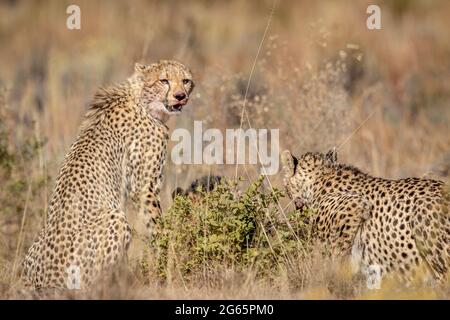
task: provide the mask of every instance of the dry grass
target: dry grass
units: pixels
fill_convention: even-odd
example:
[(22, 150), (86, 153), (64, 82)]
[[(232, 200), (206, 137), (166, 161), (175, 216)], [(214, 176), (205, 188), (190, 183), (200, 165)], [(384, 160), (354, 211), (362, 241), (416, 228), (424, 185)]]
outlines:
[[(54, 179), (65, 153), (73, 140), (87, 105), (97, 87), (124, 79), (130, 74), (135, 61), (148, 62), (163, 58), (176, 58), (190, 66), (195, 74), (197, 86), (190, 104), (182, 115), (169, 123), (171, 128), (184, 127), (192, 130), (193, 120), (205, 120), (204, 128), (236, 128), (240, 126), (246, 88), (250, 79), (243, 125), (258, 128), (280, 128), (281, 148), (289, 148), (295, 153), (337, 147), (342, 161), (353, 164), (374, 175), (395, 178), (427, 175), (448, 181), (450, 145), (450, 58), (448, 1), (390, 1), (381, 5), (383, 30), (370, 31), (365, 28), (366, 9), (370, 1), (278, 1), (251, 78), (250, 74), (270, 13), (273, 1), (122, 1), (78, 1), (82, 11), (82, 28), (79, 32), (65, 29), (66, 1), (10, 1), (0, 2), (0, 97), (0, 135), (4, 131), (8, 138), (7, 151), (14, 156), (12, 169), (0, 169), (1, 188), (0, 195), (0, 296), (19, 285), (16, 276), (19, 261), (45, 220), (47, 202)], [(328, 264), (318, 259), (297, 261), (298, 270), (269, 282), (229, 270), (218, 270), (215, 282), (143, 284), (139, 277), (131, 277), (88, 297), (157, 298), (448, 298), (448, 292), (428, 289), (399, 291), (388, 285), (383, 291), (366, 292), (348, 284), (346, 272), (328, 271)], [(163, 192), (163, 211), (171, 205), (171, 191), (178, 185), (185, 187), (193, 179), (207, 173), (235, 176), (235, 166), (173, 165), (169, 160)], [(252, 181), (257, 178), (258, 167), (238, 166), (238, 175)], [(299, 285), (308, 279), (308, 286), (292, 285), (291, 276), (297, 276)], [(271, 176), (271, 185), (280, 186), (279, 176)], [(46, 141), (43, 148), (36, 147), (36, 141)], [(339, 289), (330, 290), (334, 282)]]

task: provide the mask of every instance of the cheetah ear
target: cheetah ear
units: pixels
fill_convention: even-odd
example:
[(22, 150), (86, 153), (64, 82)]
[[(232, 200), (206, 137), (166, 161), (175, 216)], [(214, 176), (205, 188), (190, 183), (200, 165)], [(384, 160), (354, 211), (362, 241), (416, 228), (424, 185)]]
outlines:
[(289, 150), (284, 150), (281, 154), (281, 158), (282, 172), (285, 177), (289, 177), (293, 176), (295, 172), (296, 160)]
[(152, 64), (148, 65), (139, 63), (135, 63), (135, 73), (140, 74), (147, 74), (154, 69), (157, 65), (158, 64)]
[(147, 71), (148, 70), (148, 66), (138, 63), (135, 63), (135, 65), (134, 69), (136, 73), (143, 73)]
[(335, 147), (334, 148), (328, 151), (325, 155), (325, 159), (331, 162), (332, 163), (337, 163), (337, 151)]

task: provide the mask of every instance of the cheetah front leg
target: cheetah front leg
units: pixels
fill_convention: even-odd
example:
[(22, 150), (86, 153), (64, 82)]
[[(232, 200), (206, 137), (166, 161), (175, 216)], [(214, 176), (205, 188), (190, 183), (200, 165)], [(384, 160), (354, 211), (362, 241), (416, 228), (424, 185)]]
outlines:
[(160, 199), (158, 190), (150, 191), (143, 193), (140, 202), (140, 207), (138, 211), (136, 230), (140, 236), (147, 238), (151, 238), (156, 235), (159, 231), (159, 227), (158, 221), (160, 217), (162, 212), (160, 203)]
[(135, 229), (138, 236), (147, 239), (152, 239), (158, 232), (158, 221), (162, 213), (159, 196), (162, 184), (164, 179), (163, 170), (165, 162), (165, 153), (166, 147), (163, 142), (154, 141), (152, 140), (146, 144), (157, 145), (154, 149), (159, 149), (160, 153), (155, 154), (153, 149), (141, 153), (134, 161), (135, 163), (131, 163), (131, 181), (135, 183), (131, 184), (132, 198), (137, 210)]

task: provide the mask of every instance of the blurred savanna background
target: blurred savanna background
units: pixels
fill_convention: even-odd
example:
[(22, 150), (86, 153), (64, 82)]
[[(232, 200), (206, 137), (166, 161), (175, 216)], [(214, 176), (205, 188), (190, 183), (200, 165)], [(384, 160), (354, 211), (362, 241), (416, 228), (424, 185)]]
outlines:
[[(19, 287), (20, 261), (45, 221), (48, 201), (54, 181), (65, 154), (76, 136), (82, 118), (97, 88), (122, 81), (132, 74), (135, 62), (150, 63), (160, 59), (176, 59), (191, 67), (197, 84), (189, 104), (180, 116), (170, 120), (168, 127), (193, 129), (193, 120), (203, 121), (203, 128), (264, 128), (280, 130), (280, 149), (290, 149), (295, 155), (307, 151), (325, 151), (336, 146), (340, 161), (352, 164), (373, 175), (395, 179), (409, 176), (432, 177), (449, 182), (450, 162), (450, 3), (446, 0), (338, 1), (237, 0), (221, 1), (156, 1), (144, 0), (122, 1), (49, 1), (1, 0), (0, 5), (0, 259), (0, 296), (11, 297), (11, 292)], [(208, 256), (201, 267), (183, 263), (182, 251), (170, 250), (171, 267), (152, 266), (152, 258), (137, 261), (138, 275), (92, 297), (111, 298), (448, 298), (448, 292), (425, 288), (401, 291), (392, 287), (371, 293), (351, 284), (347, 272), (332, 270), (321, 259), (289, 254), (288, 243), (302, 242), (284, 229), (288, 242), (279, 243), (284, 259), (265, 260), (255, 268), (255, 258), (236, 259), (219, 255)], [(163, 211), (175, 215), (180, 211), (192, 209), (192, 205), (181, 198), (173, 210), (171, 192), (177, 187), (186, 188), (193, 179), (209, 174), (244, 178), (237, 187), (242, 192), (258, 178), (259, 167), (252, 165), (175, 165), (168, 159), (162, 195)], [(81, 30), (66, 29), (66, 7), (76, 3), (81, 9)], [(368, 30), (366, 9), (372, 3), (381, 7), (381, 30)], [(285, 214), (294, 208), (281, 195), (279, 199), (261, 199), (271, 205), (274, 216)], [(263, 183), (257, 196), (252, 189), (246, 193), (258, 198), (274, 188), (282, 189), (280, 176), (274, 174)], [(249, 246), (242, 245), (236, 255), (248, 252)], [(195, 231), (195, 227), (184, 229), (186, 235)], [(215, 268), (214, 259), (218, 259), (222, 268)], [(264, 239), (272, 250), (270, 235)], [(178, 248), (169, 242), (161, 247)]]

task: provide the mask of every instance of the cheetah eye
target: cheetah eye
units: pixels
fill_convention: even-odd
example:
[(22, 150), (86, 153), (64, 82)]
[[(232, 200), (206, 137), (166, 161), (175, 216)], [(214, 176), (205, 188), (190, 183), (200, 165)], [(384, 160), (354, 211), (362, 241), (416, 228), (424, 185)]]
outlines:
[(164, 84), (167, 85), (169, 84), (169, 81), (166, 79), (160, 79), (159, 81)]
[(187, 85), (188, 84), (192, 81), (188, 79), (184, 79), (183, 82), (183, 84)]

